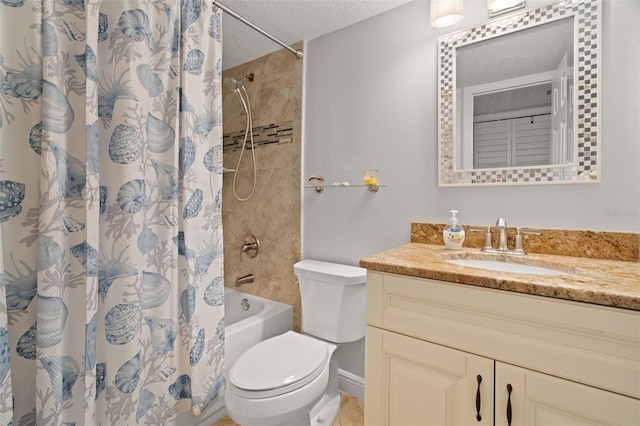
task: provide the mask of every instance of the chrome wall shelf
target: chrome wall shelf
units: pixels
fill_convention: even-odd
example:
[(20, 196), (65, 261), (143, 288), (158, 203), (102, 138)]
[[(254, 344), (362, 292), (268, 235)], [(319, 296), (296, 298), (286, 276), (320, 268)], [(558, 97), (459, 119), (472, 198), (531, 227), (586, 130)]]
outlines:
[(387, 187), (384, 185), (377, 184), (373, 185), (369, 185), (360, 184), (356, 185), (323, 185), (305, 186), (305, 188), (313, 188), (318, 193), (323, 193), (325, 188), (361, 188), (366, 187), (371, 192), (378, 192), (379, 188)]

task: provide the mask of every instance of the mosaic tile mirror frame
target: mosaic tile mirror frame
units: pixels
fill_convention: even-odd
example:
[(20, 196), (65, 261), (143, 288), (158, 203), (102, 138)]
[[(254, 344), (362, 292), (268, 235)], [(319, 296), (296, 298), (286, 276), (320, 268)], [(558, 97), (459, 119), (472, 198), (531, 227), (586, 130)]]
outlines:
[[(602, 141), (599, 141), (599, 92), (601, 29), (601, 0), (563, 0), (541, 7), (523, 11), (492, 20), (482, 25), (458, 31), (439, 37), (439, 68), (438, 97), (439, 121), (438, 133), (439, 141), (439, 186), (500, 185), (558, 183), (598, 183), (601, 177), (599, 156)], [(573, 114), (574, 132), (573, 159), (565, 164), (555, 165), (457, 170), (454, 143), (456, 101), (456, 48), (562, 19), (573, 16), (574, 36), (573, 46), (574, 52), (574, 82), (573, 101), (575, 106)]]

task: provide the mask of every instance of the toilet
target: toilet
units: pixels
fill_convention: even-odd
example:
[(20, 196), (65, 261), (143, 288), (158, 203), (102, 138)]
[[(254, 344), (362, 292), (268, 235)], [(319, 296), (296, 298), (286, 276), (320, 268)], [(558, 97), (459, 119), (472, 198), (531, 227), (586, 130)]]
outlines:
[(350, 266), (312, 260), (303, 260), (293, 265), (299, 283), (301, 295), (302, 334), (290, 331), (263, 341), (246, 351), (230, 369), (225, 403), (229, 417), (234, 421), (244, 426), (291, 425), (332, 425), (340, 407), (340, 394), (338, 390), (338, 366), (333, 356), (338, 344), (359, 340), (365, 336), (366, 292), (366, 269)]

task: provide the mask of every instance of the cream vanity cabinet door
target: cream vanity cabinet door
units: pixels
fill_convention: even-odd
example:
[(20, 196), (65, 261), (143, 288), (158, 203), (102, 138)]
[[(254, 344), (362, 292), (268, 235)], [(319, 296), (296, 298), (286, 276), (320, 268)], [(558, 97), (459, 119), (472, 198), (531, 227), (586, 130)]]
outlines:
[(495, 422), (496, 426), (505, 426), (538, 425), (542, 426), (615, 425), (632, 425), (640, 418), (640, 401), (610, 392), (503, 363), (496, 361), (495, 372)]
[(366, 425), (389, 425), (396, 426), (407, 425), (493, 425), (493, 374), (494, 364), (492, 360), (374, 327), (367, 326), (367, 390), (365, 406)]

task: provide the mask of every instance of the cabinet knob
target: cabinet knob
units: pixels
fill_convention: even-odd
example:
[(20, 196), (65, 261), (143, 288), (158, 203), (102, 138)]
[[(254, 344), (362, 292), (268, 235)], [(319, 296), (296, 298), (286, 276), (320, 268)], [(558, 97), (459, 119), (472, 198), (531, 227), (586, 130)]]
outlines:
[(477, 386), (476, 401), (476, 412), (477, 410), (476, 418), (479, 423), (482, 419), (482, 417), (480, 413), (481, 407), (481, 402), (480, 385), (482, 381), (482, 377), (481, 375), (477, 375), (477, 382), (478, 388)]

